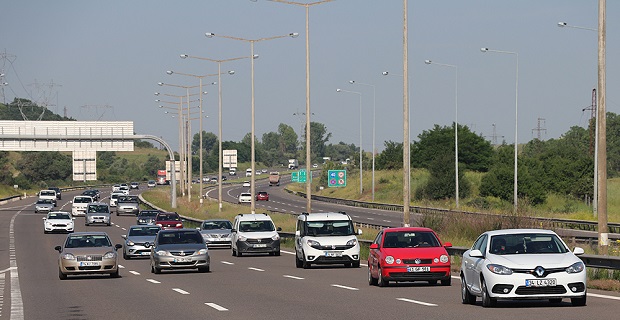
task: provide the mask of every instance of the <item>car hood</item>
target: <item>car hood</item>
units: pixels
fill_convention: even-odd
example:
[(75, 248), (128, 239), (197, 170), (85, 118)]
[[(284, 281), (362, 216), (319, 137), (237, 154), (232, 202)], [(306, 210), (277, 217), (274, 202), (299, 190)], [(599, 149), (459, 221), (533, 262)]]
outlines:
[(212, 229), (208, 230), (200, 230), (201, 234), (229, 234), (231, 233), (231, 229)]
[(266, 238), (270, 238), (277, 234), (277, 232), (275, 231), (269, 231), (267, 232), (239, 232), (238, 234), (239, 236), (243, 236), (251, 239)]
[(43, 208), (51, 208), (54, 206), (51, 204), (36, 204), (36, 207)]
[(201, 249), (205, 249), (207, 248), (206, 244), (202, 243), (198, 244), (169, 244), (159, 245), (154, 249), (156, 250), (175, 251), (179, 251), (181, 250), (186, 251), (190, 251), (192, 250), (197, 251)]
[(67, 224), (74, 221), (72, 220), (74, 219), (45, 219), (46, 222), (55, 223), (62, 223)]
[(112, 247), (83, 247), (81, 248), (65, 248), (61, 254), (70, 253), (77, 256), (78, 255), (103, 255), (109, 252), (114, 252), (116, 248)]
[(581, 260), (572, 253), (568, 252), (563, 254), (526, 254), (504, 255), (498, 255), (488, 254), (487, 259), (488, 263), (500, 264), (509, 268), (518, 269), (533, 269), (538, 266), (543, 266), (546, 268), (554, 268), (567, 267)]
[(153, 243), (155, 240), (156, 236), (155, 235), (151, 236), (131, 236), (126, 239), (129, 240), (133, 242), (141, 243), (148, 242)]
[(443, 254), (447, 254), (446, 248), (442, 247), (421, 247), (416, 248), (381, 248), (382, 251), (385, 256), (392, 256), (395, 258), (407, 259), (410, 258), (434, 258), (438, 257)]
[(322, 246), (337, 245), (344, 245), (349, 241), (356, 238), (355, 236), (351, 235), (347, 236), (333, 236), (311, 237), (306, 237), (305, 239), (309, 240), (313, 240), (319, 242)]

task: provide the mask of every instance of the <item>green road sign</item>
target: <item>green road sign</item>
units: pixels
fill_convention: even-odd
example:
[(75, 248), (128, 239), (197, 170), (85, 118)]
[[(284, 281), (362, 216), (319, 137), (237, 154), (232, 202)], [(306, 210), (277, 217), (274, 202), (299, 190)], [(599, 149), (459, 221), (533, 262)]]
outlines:
[(291, 174), (291, 182), (299, 182), (299, 177), (298, 172), (294, 171)]
[(307, 173), (305, 169), (300, 169), (298, 173), (298, 182), (302, 183), (306, 183), (307, 181)]
[(346, 170), (328, 170), (328, 187), (346, 187)]

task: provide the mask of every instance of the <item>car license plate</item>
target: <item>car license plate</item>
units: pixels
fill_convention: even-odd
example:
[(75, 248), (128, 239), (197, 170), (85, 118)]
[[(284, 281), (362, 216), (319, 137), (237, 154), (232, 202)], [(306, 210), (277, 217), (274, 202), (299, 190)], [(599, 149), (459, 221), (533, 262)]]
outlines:
[(84, 262), (80, 262), (80, 266), (100, 266), (100, 262), (98, 261), (88, 261)]
[(150, 255), (150, 252), (141, 252), (141, 255)]
[(254, 244), (254, 246), (252, 247), (258, 248), (262, 248), (267, 247), (267, 244)]
[(179, 257), (174, 260), (174, 262), (191, 262), (192, 260), (192, 258), (188, 257)]
[(342, 252), (332, 252), (326, 251), (325, 254), (326, 257), (342, 257)]
[(557, 279), (531, 279), (525, 280), (525, 283), (526, 287), (539, 287), (556, 286), (557, 281), (555, 280)]
[(410, 272), (430, 272), (430, 267), (407, 267), (407, 271)]

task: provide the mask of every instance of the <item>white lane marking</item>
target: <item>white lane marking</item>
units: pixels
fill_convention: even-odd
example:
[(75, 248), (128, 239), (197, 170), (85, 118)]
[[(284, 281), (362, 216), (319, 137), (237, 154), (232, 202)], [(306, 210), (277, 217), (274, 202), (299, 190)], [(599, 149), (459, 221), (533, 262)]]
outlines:
[(121, 229), (124, 231), (128, 230), (127, 229), (123, 227)]
[(334, 284), (330, 285), (333, 287), (341, 288), (349, 290), (356, 291), (360, 289), (341, 285)]
[[(11, 307), (10, 320), (23, 320), (24, 318), (23, 300), (22, 299), (21, 290), (19, 282), (17, 266), (17, 261), (15, 255), (11, 253), (10, 258), (10, 288), (10, 292), (11, 298), (10, 303)], [(9, 251), (15, 251), (14, 225), (16, 217), (21, 213), (21, 209), (11, 218), (9, 230), (10, 237), (9, 238)]]
[(248, 267), (249, 270), (259, 271), (261, 272), (265, 271), (265, 270), (257, 268), (252, 267)]
[(136, 275), (140, 275), (140, 273), (135, 271), (129, 271), (129, 273)]
[(616, 300), (620, 300), (620, 297), (614, 296), (603, 295), (599, 294), (591, 293), (587, 293), (587, 296), (590, 296), (600, 298)]
[(120, 228), (120, 226), (116, 224), (113, 224), (118, 228)]
[(126, 268), (124, 266), (119, 264), (118, 267), (118, 268), (122, 269)]
[(228, 311), (228, 309), (221, 306), (217, 304), (213, 303), (206, 303), (204, 304), (215, 309), (219, 311)]
[(5, 273), (0, 273), (0, 318), (2, 315), (3, 299), (3, 295), (5, 284)]
[(304, 280), (305, 278), (293, 276), (291, 275), (283, 275), (283, 277), (294, 279), (299, 280)]
[(365, 264), (360, 263), (360, 266), (367, 267), (369, 266), (366, 264)]
[(283, 253), (291, 255), (295, 255), (296, 253), (295, 252), (285, 251), (281, 251), (281, 253)]
[(158, 281), (153, 279), (146, 279), (146, 281), (156, 284), (160, 284), (161, 282)]
[(2, 274), (8, 271), (15, 269), (17, 269), (17, 267), (10, 267), (3, 270), (0, 270), (0, 274)]
[(232, 262), (225, 261), (221, 261), (222, 264), (230, 265), (234, 265), (234, 263)]
[(434, 304), (420, 301), (408, 299), (406, 298), (397, 298), (397, 300), (418, 304), (426, 306), (439, 306), (436, 304)]
[(181, 294), (187, 295), (191, 294), (190, 293), (181, 289), (177, 288), (173, 288), (172, 290), (177, 292)]

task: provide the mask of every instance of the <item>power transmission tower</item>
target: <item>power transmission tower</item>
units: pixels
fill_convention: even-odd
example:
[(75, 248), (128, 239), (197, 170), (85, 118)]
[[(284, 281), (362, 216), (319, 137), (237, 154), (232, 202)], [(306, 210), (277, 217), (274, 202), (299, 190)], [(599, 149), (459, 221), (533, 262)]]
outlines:
[(0, 52), (0, 59), (1, 63), (0, 68), (0, 98), (2, 99), (2, 103), (6, 105), (6, 98), (4, 88), (6, 81), (5, 82), (6, 70), (6, 66), (7, 62), (11, 64), (16, 58), (16, 56), (12, 54), (7, 53), (5, 48), (5, 52)]
[(485, 137), (491, 137), (492, 144), (495, 146), (498, 145), (498, 137), (504, 138), (504, 136), (502, 135), (498, 135), (496, 131), (496, 124), (493, 123), (492, 125), (493, 129), (492, 131), (492, 135)]
[(597, 104), (597, 96), (596, 89), (595, 87), (592, 91), (592, 98), (591, 105), (587, 107), (582, 109), (582, 112), (589, 110), (591, 111), (590, 118), (588, 122), (589, 134), (589, 151), (590, 155), (593, 155), (594, 149), (594, 145), (595, 123), (593, 123), (593, 118), (594, 120), (596, 116)]
[(544, 128), (545, 124), (545, 119), (543, 118), (538, 118), (537, 121), (537, 127), (533, 129), (532, 128), (532, 133), (537, 132), (537, 139), (541, 141), (542, 141), (542, 137), (541, 134), (543, 131), (546, 135), (546, 128)]
[[(108, 109), (112, 109), (113, 111), (114, 107), (113, 106), (105, 105), (84, 105), (80, 107), (83, 109), (95, 109), (95, 115), (98, 116), (96, 120), (99, 121), (105, 114), (105, 110)], [(100, 116), (99, 114), (99, 109), (104, 109)]]
[[(54, 104), (50, 101), (54, 98), (58, 99), (58, 95), (57, 91), (53, 91), (53, 88), (57, 86), (59, 87), (63, 86), (57, 83), (52, 80), (48, 83), (39, 83), (35, 78), (35, 82), (33, 84), (29, 84), (29, 86), (34, 86), (37, 91), (36, 98), (38, 99), (34, 102), (39, 106), (43, 108), (43, 109), (37, 120), (41, 120), (48, 106), (57, 106)], [(44, 88), (49, 88), (49, 92)]]

